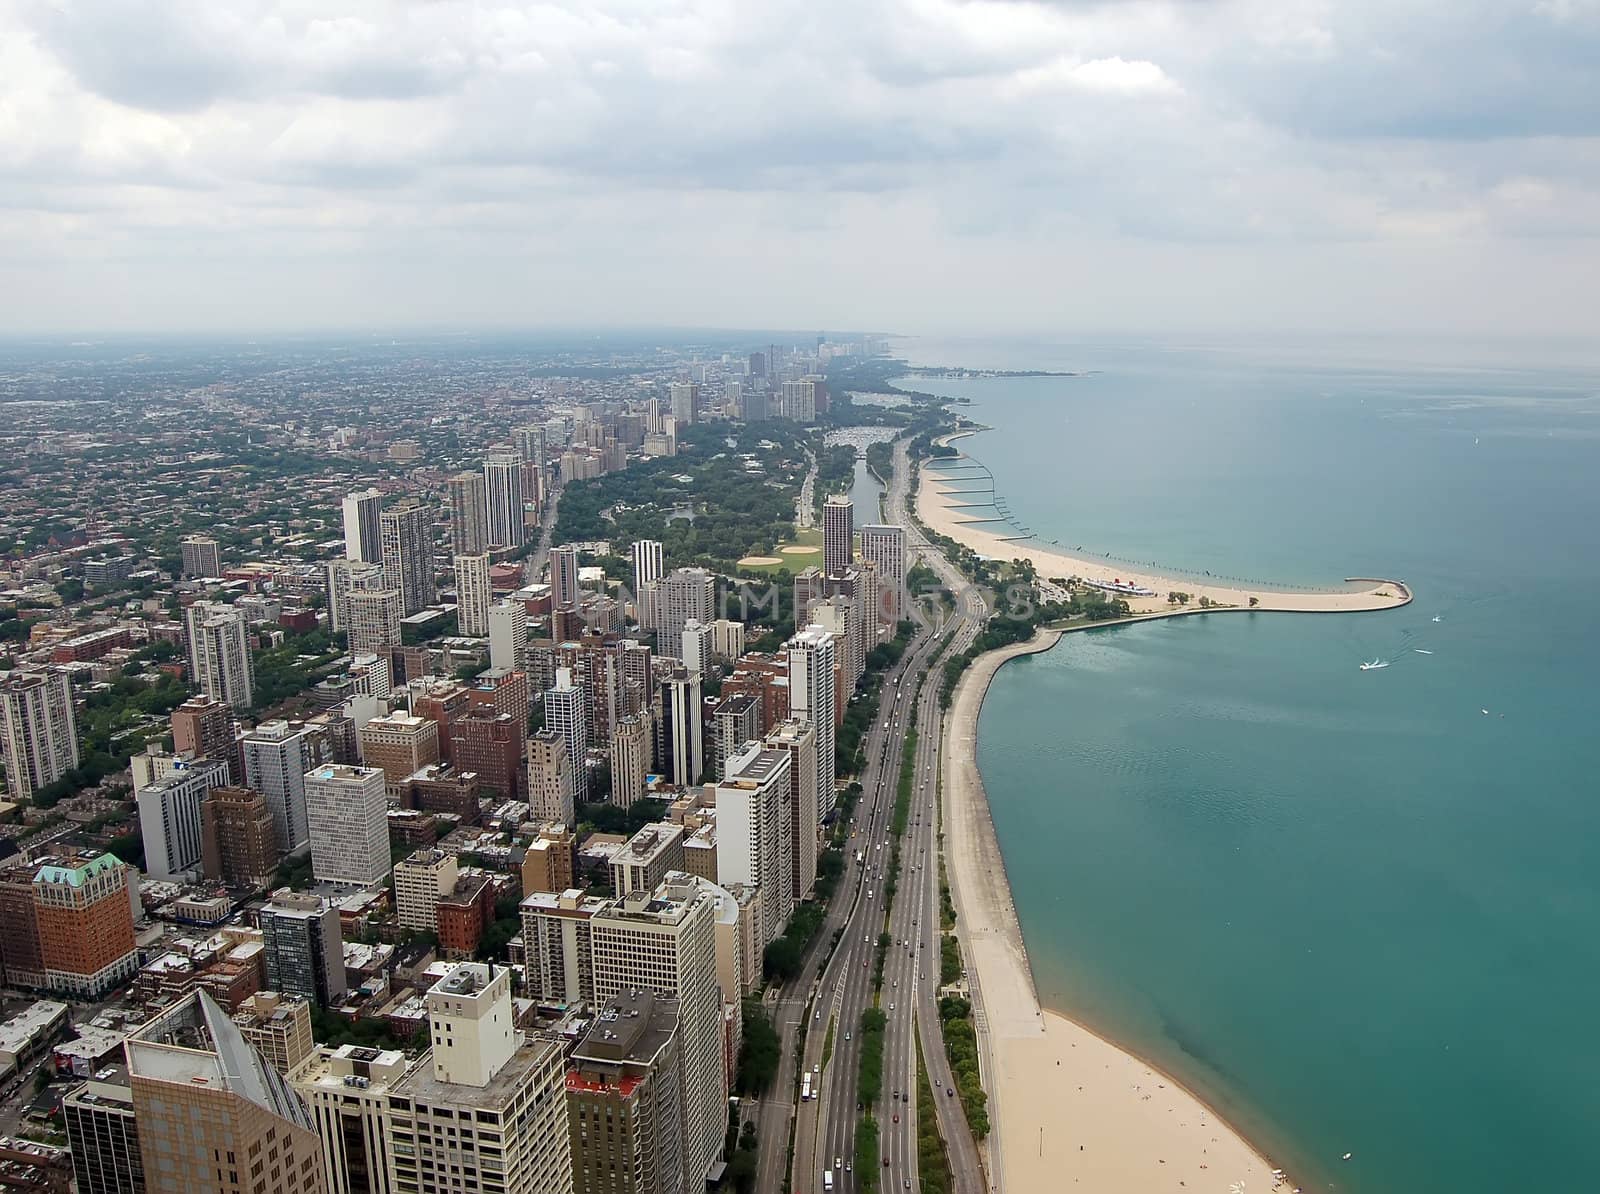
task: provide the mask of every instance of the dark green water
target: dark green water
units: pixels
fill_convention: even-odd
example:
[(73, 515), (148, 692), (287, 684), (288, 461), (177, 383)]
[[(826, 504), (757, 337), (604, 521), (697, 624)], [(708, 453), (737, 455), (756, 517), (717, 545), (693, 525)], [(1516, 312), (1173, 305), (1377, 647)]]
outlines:
[[(1003, 668), (981, 716), (980, 760), (1042, 999), (1136, 1049), (1199, 1089), (1312, 1190), (1496, 1192), (1541, 1188), (1600, 1189), (1600, 1037), (1593, 1020), (1600, 975), (1600, 752), (1594, 726), (1600, 659), (1593, 607), (1600, 590), (1600, 371), (1440, 365), (1385, 366), (1130, 346), (964, 346), (915, 348), (914, 360), (993, 367), (1101, 369), (1095, 377), (915, 384), (973, 398), (972, 416), (996, 428), (962, 445), (991, 468), (1011, 513), (1046, 540), (1223, 573), (1312, 584), (1367, 574), (1407, 579), (1419, 600), (1401, 612), (1360, 615), (1223, 614), (1067, 636), (1055, 650)], [(1356, 665), (1377, 655), (1394, 666), (1365, 674)]]

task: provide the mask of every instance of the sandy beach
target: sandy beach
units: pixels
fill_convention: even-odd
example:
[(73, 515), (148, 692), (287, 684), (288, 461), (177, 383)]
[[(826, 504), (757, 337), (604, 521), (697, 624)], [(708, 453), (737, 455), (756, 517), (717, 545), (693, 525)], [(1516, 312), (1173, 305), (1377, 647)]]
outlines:
[(1170, 591), (1190, 593), (1192, 610), (1203, 595), (1215, 604), (1227, 608), (1248, 609), (1253, 596), (1260, 610), (1303, 612), (1353, 612), (1389, 609), (1407, 604), (1412, 599), (1408, 588), (1398, 581), (1375, 578), (1340, 589), (1317, 591), (1241, 587), (1223, 581), (1162, 574), (1159, 570), (1007, 539), (1008, 524), (977, 516), (960, 505), (965, 499), (960, 480), (940, 478), (924, 467), (920, 473), (916, 497), (916, 513), (926, 527), (962, 543), (982, 555), (1003, 560), (1030, 559), (1042, 579), (1074, 577), (1103, 581), (1119, 580), (1152, 590), (1156, 596), (1145, 598), (1123, 596), (1134, 613), (1170, 612), (1174, 607), (1165, 599)]
[(1274, 1166), (1197, 1099), (1167, 1076), (1067, 1018), (1040, 1007), (975, 757), (977, 718), (992, 676), (1006, 660), (1053, 646), (1062, 632), (1048, 631), (1029, 642), (987, 654), (974, 663), (958, 686), (946, 724), (944, 802), (947, 868), (958, 915), (957, 928), (971, 980), (993, 1130), (987, 1145), (990, 1188), (1024, 1193), (1078, 1189), (1103, 1194), (1146, 1194), (1153, 1191), (1216, 1191), (1292, 1189), (1273, 1175)]

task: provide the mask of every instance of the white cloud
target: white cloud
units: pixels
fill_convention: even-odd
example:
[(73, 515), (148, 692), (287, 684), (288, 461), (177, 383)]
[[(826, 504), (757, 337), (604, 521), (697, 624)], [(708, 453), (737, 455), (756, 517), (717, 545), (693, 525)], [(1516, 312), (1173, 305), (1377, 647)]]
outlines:
[[(1547, 240), (1562, 237), (1570, 263), (1594, 263), (1600, 213), (1600, 112), (1585, 3), (1555, 0), (1515, 15), (1493, 0), (1250, 0), (1039, 3), (1026, 0), (445, 0), (419, 5), (311, 0), (132, 0), (115, 6), (67, 0), (0, 11), (0, 295), (0, 317), (12, 326), (145, 320), (444, 319), (574, 318), (892, 326), (1012, 322), (1058, 306), (1050, 271), (1094, 261), (1126, 278), (1090, 314), (1125, 326), (1183, 317), (1170, 271), (1203, 266), (1219, 278), (1266, 279), (1259, 297), (1236, 285), (1228, 319), (1285, 320), (1305, 302), (1299, 279), (1354, 286), (1329, 245), (1381, 272), (1420, 245), (1449, 286), (1430, 316), (1500, 321), (1494, 279), (1466, 288), (1461, 272), (1533, 253), (1548, 271)], [(1371, 301), (1351, 307), (1376, 322), (1387, 315)], [(1209, 300), (1192, 307), (1197, 321), (1219, 317)]]

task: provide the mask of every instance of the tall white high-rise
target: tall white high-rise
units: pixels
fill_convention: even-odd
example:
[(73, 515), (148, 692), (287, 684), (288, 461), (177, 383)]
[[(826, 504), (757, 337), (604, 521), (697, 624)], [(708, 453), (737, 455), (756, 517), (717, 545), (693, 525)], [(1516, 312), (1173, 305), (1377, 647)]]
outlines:
[(312, 875), (317, 881), (362, 886), (376, 886), (385, 883), (391, 869), (387, 822), (387, 796), (385, 774), (381, 769), (327, 763), (311, 771), (303, 778), (311, 846)]
[(668, 652), (681, 646), (683, 628), (690, 619), (709, 624), (716, 616), (715, 578), (705, 569), (695, 568), (690, 569), (680, 568), (673, 571), (658, 582), (656, 588), (658, 606), (656, 628), (662, 652)]
[(487, 493), (486, 479), (483, 473), (471, 471), (452, 476), (447, 483), (451, 508), (450, 522), (452, 555), (476, 555), (486, 552), (489, 545)]
[(185, 614), (191, 680), (206, 696), (226, 703), (237, 709), (248, 708), (253, 702), (253, 663), (248, 643), (246, 622), (242, 612), (233, 606), (205, 601), (195, 601)]
[(647, 583), (661, 579), (664, 574), (664, 550), (662, 542), (650, 540), (637, 540), (632, 546), (633, 580), (633, 593), (637, 599), (643, 592)]
[(491, 606), (488, 615), (488, 633), (490, 645), (490, 667), (495, 670), (516, 670), (522, 668), (528, 639), (528, 618), (525, 603), (515, 600), (501, 602)]
[(815, 728), (808, 722), (793, 718), (777, 724), (765, 737), (766, 747), (788, 751), (790, 758), (791, 797), (789, 802), (791, 859), (791, 896), (795, 904), (810, 897), (814, 887), (817, 872), (818, 838)]
[(728, 760), (726, 776), (717, 783), (717, 877), (719, 885), (739, 884), (760, 889), (760, 943), (763, 948), (781, 933), (793, 910), (791, 816), (788, 808), (792, 793), (789, 751), (749, 742)]
[(197, 877), (201, 868), (203, 835), (201, 805), (211, 788), (229, 784), (228, 764), (220, 759), (177, 760), (171, 774), (142, 786), (136, 798), (146, 859), (144, 871), (154, 879), (168, 880)]
[(413, 498), (404, 500), (383, 510), (379, 516), (382, 561), (386, 588), (397, 589), (401, 595), (403, 614), (409, 616), (427, 607), (436, 597), (433, 563), (434, 553), (434, 510)]
[(821, 823), (834, 805), (836, 796), (835, 652), (833, 635), (821, 626), (812, 624), (792, 638), (788, 645), (790, 714), (812, 724), (816, 732), (817, 822)]
[(557, 668), (554, 687), (543, 692), (545, 727), (561, 735), (566, 743), (571, 764), (573, 791), (576, 799), (583, 799), (587, 792), (587, 767), (588, 715), (586, 685), (575, 681), (571, 668)]
[(466, 636), (483, 637), (489, 634), (490, 611), (492, 607), (492, 592), (490, 576), (490, 557), (485, 553), (454, 556), (457, 597), (457, 617), (459, 633)]
[(337, 633), (348, 631), (348, 595), (354, 591), (376, 591), (384, 588), (384, 573), (380, 563), (335, 559), (327, 564), (328, 605), (331, 632)]
[(853, 503), (849, 496), (844, 494), (835, 494), (828, 497), (823, 506), (824, 568), (826, 574), (831, 575), (849, 567), (852, 561)]
[(61, 670), (14, 673), (0, 681), (0, 730), (8, 791), (12, 799), (32, 796), (36, 791), (58, 781), (79, 764), (79, 743), (76, 731), (70, 677)]
[(685, 623), (682, 633), (682, 647), (680, 655), (689, 671), (705, 673), (708, 669), (711, 661), (712, 647), (712, 630), (711, 626), (696, 619), (692, 619)]
[(241, 741), (246, 786), (262, 793), (272, 814), (279, 842), (284, 852), (293, 852), (306, 844), (309, 834), (306, 807), (305, 773), (326, 759), (321, 736), (311, 734), (304, 725), (277, 720), (263, 723), (244, 735)]
[(699, 1191), (721, 1153), (727, 1120), (727, 1080), (723, 1052), (723, 995), (718, 983), (716, 937), (717, 889), (682, 872), (671, 872), (655, 891), (639, 889), (613, 902), (590, 919), (595, 999), (602, 1003), (631, 988), (674, 997), (680, 1001), (684, 1100), (683, 1111), (683, 1149), (686, 1186)]
[(906, 539), (904, 527), (898, 525), (868, 524), (861, 527), (861, 552), (863, 560), (876, 566), (880, 583), (876, 614), (878, 624), (894, 626), (904, 616), (906, 597)]
[(381, 561), (380, 514), (383, 498), (381, 491), (372, 489), (351, 493), (342, 500), (342, 511), (346, 559), (353, 561), (376, 563)]
[(379, 651), (401, 645), (402, 598), (398, 591), (390, 588), (350, 591), (345, 598), (346, 611), (344, 625), (352, 655)]
[(576, 548), (565, 546), (552, 547), (549, 554), (550, 596), (552, 609), (568, 605), (575, 605), (578, 599), (579, 578), (578, 552)]
[(489, 544), (499, 547), (520, 547), (526, 540), (522, 478), (522, 458), (514, 451), (501, 451), (486, 455), (483, 467), (486, 486)]

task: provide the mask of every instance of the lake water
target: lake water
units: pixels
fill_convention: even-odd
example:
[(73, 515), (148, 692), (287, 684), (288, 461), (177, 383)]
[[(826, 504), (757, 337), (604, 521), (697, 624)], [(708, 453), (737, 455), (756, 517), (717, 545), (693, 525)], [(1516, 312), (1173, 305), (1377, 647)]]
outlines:
[[(1398, 576), (1418, 597), (1404, 611), (1358, 615), (1222, 614), (1069, 635), (1052, 651), (1004, 667), (982, 712), (979, 757), (1042, 999), (1142, 1053), (1203, 1093), (1311, 1190), (1483, 1192), (1600, 1185), (1600, 1048), (1593, 1012), (1600, 975), (1600, 737), (1593, 728), (1600, 660), (1592, 607), (1600, 588), (1600, 370), (1541, 354), (1495, 359), (1483, 349), (1175, 347), (1155, 344), (913, 344), (900, 348), (916, 363), (1096, 371), (1087, 377), (905, 382), (910, 388), (971, 397), (970, 416), (994, 428), (960, 445), (991, 468), (1008, 511), (1042, 538), (1120, 556), (1290, 583), (1337, 583), (1346, 576)], [(1364, 674), (1356, 664), (1377, 655), (1393, 666)]]

